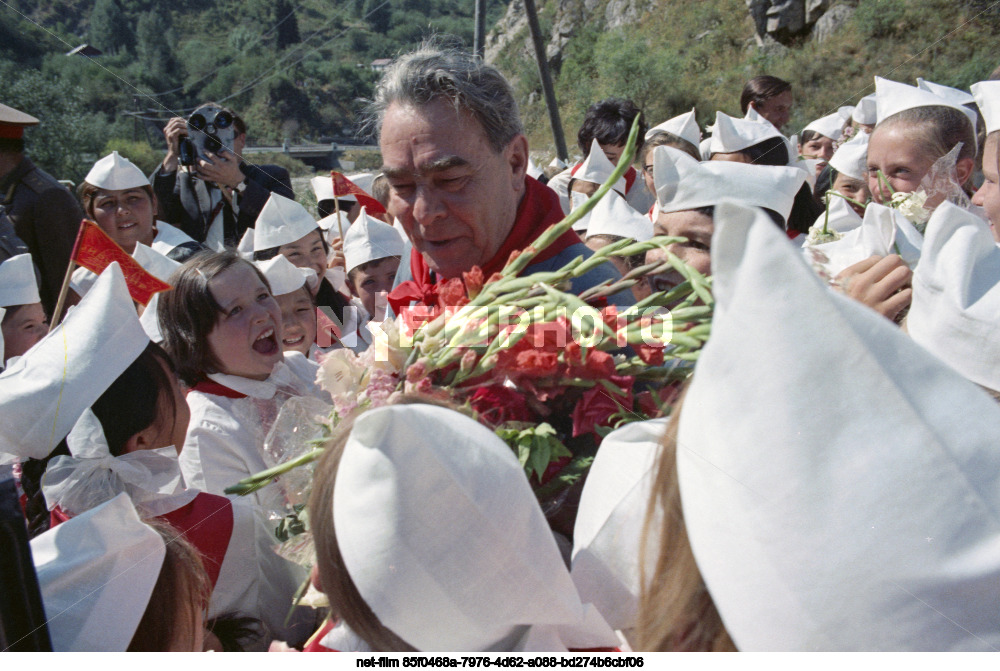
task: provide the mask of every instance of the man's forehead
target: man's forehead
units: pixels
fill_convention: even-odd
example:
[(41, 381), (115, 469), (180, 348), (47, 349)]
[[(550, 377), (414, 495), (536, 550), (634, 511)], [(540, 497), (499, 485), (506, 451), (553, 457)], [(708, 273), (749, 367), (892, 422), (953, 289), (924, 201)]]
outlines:
[(430, 174), (447, 170), (453, 168), (467, 166), (471, 164), (469, 160), (459, 155), (451, 154), (420, 162), (412, 168), (408, 167), (393, 166), (386, 164), (381, 167), (381, 172), (389, 179), (414, 173), (421, 174)]
[(439, 99), (420, 106), (393, 103), (386, 112), (380, 134), (380, 143), (384, 162), (383, 171), (388, 178), (400, 170), (424, 172), (440, 171), (461, 165), (468, 165), (475, 162), (483, 152), (493, 153), (482, 127), (473, 115), (467, 111), (458, 109), (449, 101)]

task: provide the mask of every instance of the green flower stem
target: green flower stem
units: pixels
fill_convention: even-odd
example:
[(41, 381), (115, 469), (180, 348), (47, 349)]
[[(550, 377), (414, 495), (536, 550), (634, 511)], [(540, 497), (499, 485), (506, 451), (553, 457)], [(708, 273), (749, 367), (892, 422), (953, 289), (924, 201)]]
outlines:
[(512, 276), (516, 275), (529, 265), (534, 258), (568, 230), (588, 212), (611, 190), (613, 185), (623, 176), (630, 166), (637, 145), (639, 117), (634, 120), (626, 145), (617, 166), (608, 179), (592, 196), (558, 223), (554, 224), (547, 229), (526, 249), (521, 252), (514, 260), (509, 262), (500, 273), (505, 276)]
[(296, 458), (256, 474), (240, 481), (235, 485), (228, 487), (224, 490), (224, 494), (234, 494), (245, 496), (273, 482), (277, 477), (298, 467), (313, 462), (325, 452), (325, 448), (317, 448)]
[(862, 208), (866, 208), (868, 203), (862, 203), (847, 196), (836, 191), (831, 191), (826, 192), (828, 196), (835, 196), (845, 200), (852, 204), (856, 205)]
[(884, 186), (890, 192), (890, 196), (894, 196), (896, 192), (891, 186), (883, 172), (878, 169), (877, 174), (880, 184)]

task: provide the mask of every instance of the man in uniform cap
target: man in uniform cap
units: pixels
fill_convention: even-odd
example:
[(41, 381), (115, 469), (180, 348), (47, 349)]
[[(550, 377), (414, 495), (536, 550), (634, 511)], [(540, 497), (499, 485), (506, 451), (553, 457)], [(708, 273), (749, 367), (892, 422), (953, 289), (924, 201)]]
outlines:
[[(30, 252), (40, 272), (40, 298), (47, 313), (51, 314), (67, 267), (83, 213), (74, 196), (54, 178), (36, 166), (24, 153), (24, 128), (38, 124), (38, 119), (0, 103), (0, 200), (16, 234)], [(17, 241), (5, 237), (2, 219), (0, 215), (0, 235), (6, 242), (0, 244), (0, 249), (17, 248)]]

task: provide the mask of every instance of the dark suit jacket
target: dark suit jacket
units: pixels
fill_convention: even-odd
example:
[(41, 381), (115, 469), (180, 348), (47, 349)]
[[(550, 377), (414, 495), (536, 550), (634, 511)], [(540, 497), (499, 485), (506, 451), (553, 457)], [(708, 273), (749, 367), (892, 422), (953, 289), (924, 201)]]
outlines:
[(84, 213), (77, 200), (69, 190), (54, 178), (33, 164), (28, 158), (24, 158), (18, 166), (0, 182), (0, 197), (17, 235), (28, 247), (41, 277), (39, 289), (40, 297), (47, 314), (51, 315), (65, 274)]
[[(288, 170), (276, 165), (255, 165), (241, 163), (240, 168), (248, 179), (248, 185), (239, 198), (239, 214), (235, 218), (228, 202), (223, 206), (224, 236), (227, 246), (236, 246), (245, 231), (254, 226), (257, 217), (272, 192), (294, 199)], [(158, 168), (150, 178), (159, 203), (159, 219), (178, 227), (198, 242), (204, 243), (211, 225), (211, 212), (201, 210), (193, 185), (195, 178), (188, 172), (176, 172), (165, 175)]]

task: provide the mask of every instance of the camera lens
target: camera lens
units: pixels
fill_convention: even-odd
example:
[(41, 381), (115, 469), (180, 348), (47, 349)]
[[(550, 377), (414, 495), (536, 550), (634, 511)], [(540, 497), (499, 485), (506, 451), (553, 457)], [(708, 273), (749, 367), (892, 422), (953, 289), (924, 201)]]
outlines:
[(228, 128), (232, 125), (233, 121), (232, 115), (225, 111), (221, 111), (215, 116), (214, 123), (217, 129), (224, 129)]
[(205, 138), (204, 143), (204, 147), (207, 152), (216, 153), (222, 148), (222, 144), (220, 140), (214, 136), (210, 135)]
[(206, 125), (206, 120), (204, 116), (199, 113), (196, 113), (191, 116), (188, 121), (189, 126), (196, 131), (200, 131), (204, 129)]

